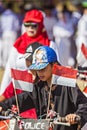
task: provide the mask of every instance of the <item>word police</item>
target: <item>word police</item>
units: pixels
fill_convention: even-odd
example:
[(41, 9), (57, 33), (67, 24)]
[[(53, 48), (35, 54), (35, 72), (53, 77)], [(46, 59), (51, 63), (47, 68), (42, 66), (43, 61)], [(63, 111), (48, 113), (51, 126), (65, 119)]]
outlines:
[(49, 126), (49, 123), (45, 121), (36, 121), (32, 120), (30, 121), (25, 121), (27, 122), (23, 121), (22, 121), (20, 125), (21, 125), (22, 128), (24, 128), (24, 130), (48, 130)]

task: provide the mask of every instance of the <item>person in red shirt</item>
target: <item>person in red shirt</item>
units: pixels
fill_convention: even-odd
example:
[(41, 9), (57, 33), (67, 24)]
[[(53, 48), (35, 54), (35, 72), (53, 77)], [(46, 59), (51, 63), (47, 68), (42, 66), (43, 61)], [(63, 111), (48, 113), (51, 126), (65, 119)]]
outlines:
[[(21, 59), (25, 59), (26, 63), (26, 66), (29, 67), (32, 63), (32, 56), (34, 52), (37, 47), (42, 46), (42, 45), (37, 42), (30, 44), (26, 49), (25, 54), (21, 57), (19, 58)], [(20, 94), (24, 91), (16, 88), (16, 90), (13, 85), (13, 82), (10, 82), (10, 83), (7, 87), (2, 95), (0, 95), (0, 102), (5, 101), (5, 100), (14, 96), (16, 96), (16, 94)], [(32, 109), (24, 111), (25, 112), (20, 113), (20, 117), (21, 116), (25, 118), (35, 118), (36, 120), (37, 117), (35, 108), (32, 108)], [(15, 111), (17, 108), (15, 105), (12, 105), (12, 111)], [(31, 71), (33, 75), (34, 77), (36, 73), (35, 72), (35, 71)]]
[[(26, 65), (28, 68), (32, 63), (32, 57), (33, 53), (37, 47), (41, 46), (42, 45), (37, 42), (30, 44), (26, 49), (25, 54), (21, 57), (19, 58), (21, 59), (25, 59)], [(1, 102), (7, 99), (13, 97), (11, 96), (15, 96), (15, 94), (19, 94), (23, 92), (24, 91), (16, 88), (16, 90), (13, 85), (13, 82), (10, 82), (10, 83), (5, 90), (1, 96), (0, 94), (0, 102)], [(33, 76), (35, 73), (35, 71), (32, 71)]]
[(38, 42), (42, 44), (43, 45), (49, 46), (53, 48), (55, 51), (57, 55), (58, 60), (59, 60), (58, 53), (58, 49), (56, 43), (53, 43), (55, 42), (49, 40), (45, 29), (43, 23), (44, 17), (42, 11), (35, 9), (28, 11), (25, 15), (23, 22), (25, 27), (26, 32), (19, 37), (14, 44), (11, 51), (8, 61), (6, 65), (6, 67), (2, 81), (1, 86), (0, 95), (5, 91), (6, 87), (10, 84), (11, 80), (11, 76), (10, 72), (11, 68), (20, 69), (25, 70), (23, 69), (27, 69), (26, 68), (25, 60), (24, 59), (20, 59), (20, 58), (25, 52), (26, 47), (35, 42)]

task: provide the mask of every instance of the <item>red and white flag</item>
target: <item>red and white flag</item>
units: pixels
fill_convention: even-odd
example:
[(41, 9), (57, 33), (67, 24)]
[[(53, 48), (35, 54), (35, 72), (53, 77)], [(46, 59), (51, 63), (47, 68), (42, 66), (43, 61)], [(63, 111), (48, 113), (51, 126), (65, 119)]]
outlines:
[(77, 57), (77, 61), (78, 65), (85, 66), (87, 66), (87, 46), (86, 48), (85, 44), (82, 44), (80, 51), (78, 53)]
[(63, 66), (60, 66), (55, 64), (53, 68), (53, 73), (52, 80), (52, 84), (64, 85), (65, 86), (72, 87), (76, 87), (76, 82), (77, 70), (67, 67)]
[(58, 66), (60, 65), (55, 64), (53, 68), (52, 83), (53, 84), (62, 85), (70, 87), (76, 87), (76, 83), (77, 84), (80, 90), (87, 96), (87, 77), (86, 79), (87, 75), (87, 74), (81, 73), (79, 73), (79, 71), (75, 69), (63, 66)]
[(17, 89), (20, 89), (26, 91), (32, 92), (33, 90), (33, 78), (31, 73), (29, 73), (26, 69), (26, 71), (14, 69), (11, 69), (11, 76), (13, 80), (14, 87)]

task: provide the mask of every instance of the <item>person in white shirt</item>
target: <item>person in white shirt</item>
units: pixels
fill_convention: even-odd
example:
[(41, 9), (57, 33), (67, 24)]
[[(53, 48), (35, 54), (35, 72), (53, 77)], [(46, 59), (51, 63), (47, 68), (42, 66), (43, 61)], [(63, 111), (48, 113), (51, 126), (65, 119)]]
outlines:
[(54, 36), (53, 38), (53, 27), (57, 22), (56, 16), (55, 18), (52, 14), (52, 11), (53, 7), (49, 5), (50, 6), (45, 6), (44, 9), (45, 15), (46, 13), (44, 20), (44, 25), (47, 32), (48, 36), (50, 40), (53, 40)]
[(78, 23), (77, 32), (76, 40), (77, 54), (76, 58), (77, 62), (78, 65), (86, 67), (84, 66), (87, 66), (87, 60), (83, 60), (82, 56), (80, 55), (82, 54), (81, 51), (81, 49), (83, 43), (86, 48), (87, 46), (87, 2), (82, 1), (84, 2), (82, 2), (83, 10), (83, 14)]
[(14, 13), (12, 9), (13, 9), (13, 2), (9, 2), (6, 6), (6, 7), (5, 11), (1, 14), (1, 25), (2, 39), (2, 56), (3, 60), (2, 58), (3, 62), (3, 67), (5, 67), (10, 53), (10, 51), (15, 40), (16, 40), (20, 26), (19, 28), (19, 20), (16, 14), (17, 13)]
[[(80, 51), (78, 50), (82, 47), (81, 46), (83, 42), (86, 46), (87, 44), (87, 5), (84, 4), (84, 1), (83, 4), (83, 14), (78, 23), (77, 31), (77, 35), (76, 40), (77, 51)], [(87, 3), (87, 2), (86, 1), (86, 3)]]
[(69, 21), (71, 20), (67, 18), (65, 13), (62, 11), (59, 12), (58, 10), (58, 20), (57, 24), (53, 27), (53, 33), (55, 41), (57, 44), (59, 52), (59, 56), (60, 62), (61, 64), (66, 66), (71, 65), (69, 66), (74, 66), (74, 60), (71, 53), (71, 43), (72, 45), (71, 40), (71, 38), (74, 32), (73, 25), (71, 21)]

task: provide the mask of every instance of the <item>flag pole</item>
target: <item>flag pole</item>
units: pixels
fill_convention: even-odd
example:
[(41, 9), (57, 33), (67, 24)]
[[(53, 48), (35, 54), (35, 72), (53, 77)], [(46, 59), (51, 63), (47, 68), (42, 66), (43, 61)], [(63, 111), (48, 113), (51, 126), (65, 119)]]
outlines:
[(14, 86), (14, 90), (16, 102), (18, 112), (18, 116), (20, 114), (19, 109), (18, 100), (17, 96), (16, 89), (13, 77), (12, 79), (13, 85)]
[(48, 115), (48, 114), (50, 107), (51, 100), (50, 102), (51, 98), (51, 94), (52, 86), (52, 81), (49, 87), (50, 87), (50, 89), (48, 99), (48, 104), (47, 109), (46, 120)]

